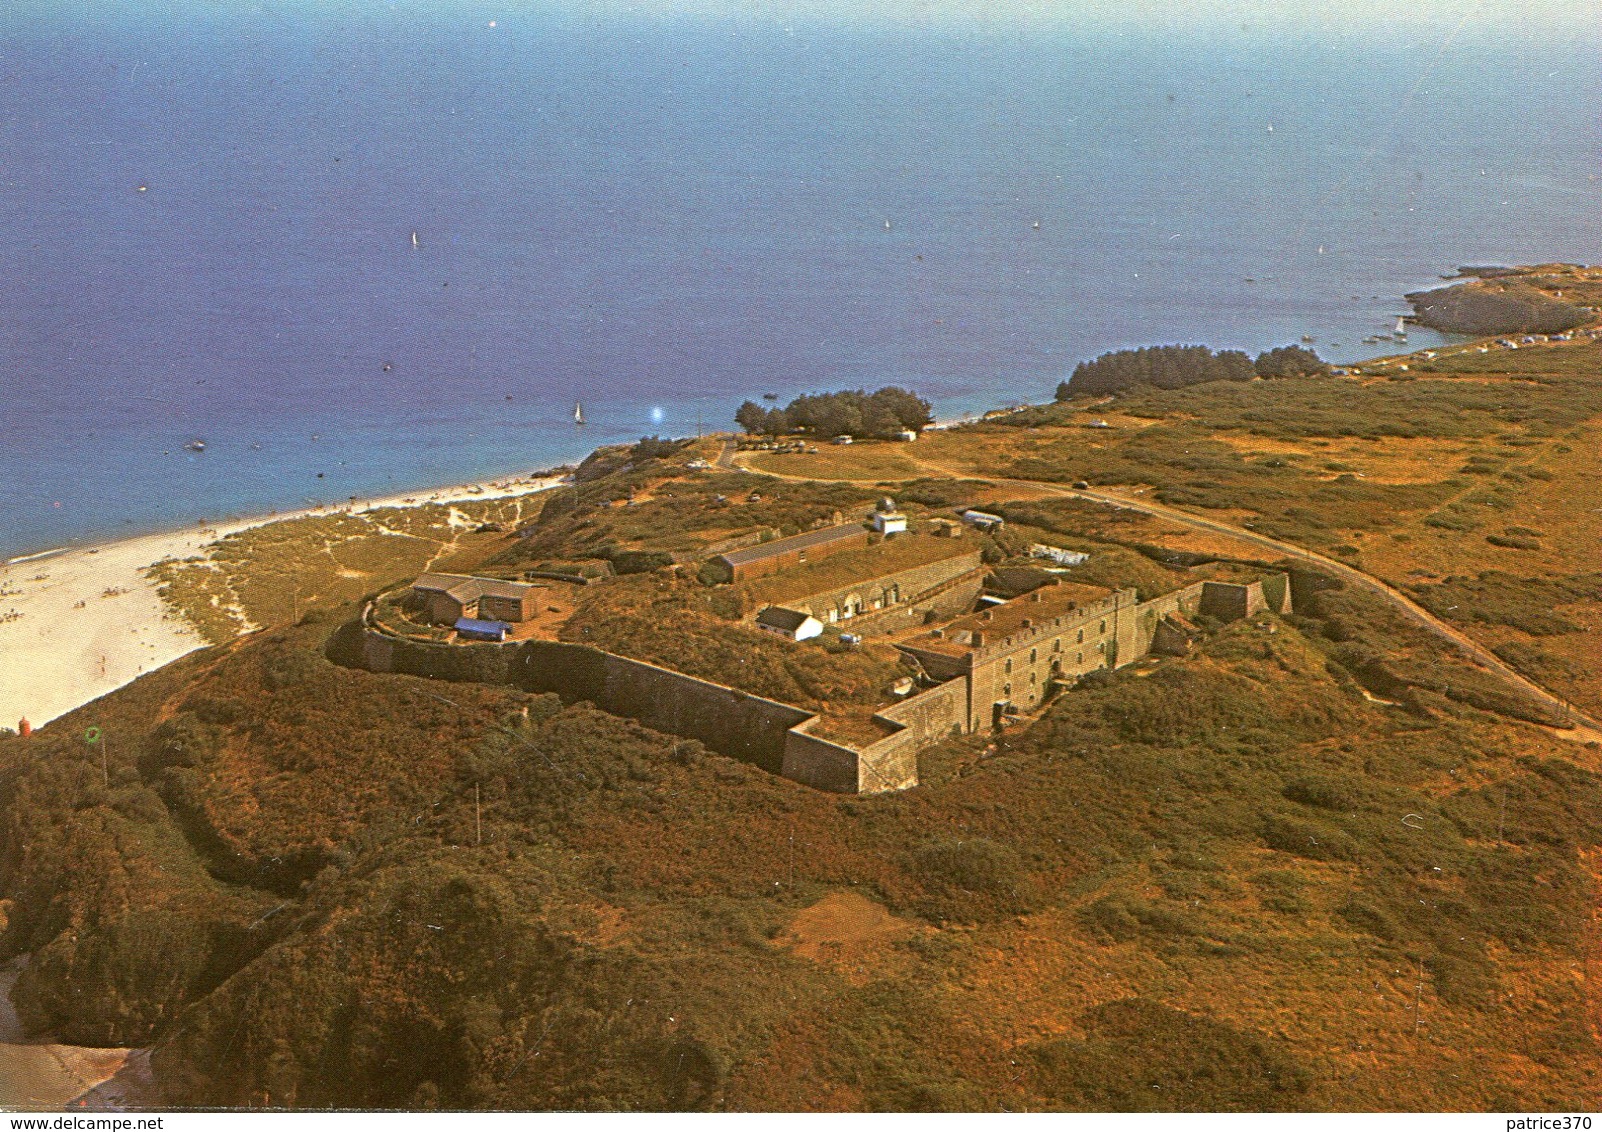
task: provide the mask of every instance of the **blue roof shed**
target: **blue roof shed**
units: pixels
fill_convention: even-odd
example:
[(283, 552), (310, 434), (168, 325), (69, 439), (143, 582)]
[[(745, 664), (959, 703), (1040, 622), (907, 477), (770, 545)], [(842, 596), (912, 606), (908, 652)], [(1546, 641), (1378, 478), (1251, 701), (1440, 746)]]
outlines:
[(456, 621), (454, 627), (459, 637), (477, 640), (504, 642), (512, 626), (508, 622), (461, 617)]

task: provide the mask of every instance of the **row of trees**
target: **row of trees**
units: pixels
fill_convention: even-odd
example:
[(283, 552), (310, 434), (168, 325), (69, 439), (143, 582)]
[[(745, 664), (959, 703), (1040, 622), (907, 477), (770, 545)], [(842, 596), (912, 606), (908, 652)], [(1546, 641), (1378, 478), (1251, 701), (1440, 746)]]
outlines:
[(1258, 377), (1273, 378), (1305, 374), (1326, 375), (1330, 369), (1314, 351), (1298, 346), (1281, 347), (1259, 354), (1255, 362), (1244, 352), (1233, 350), (1214, 351), (1204, 346), (1157, 346), (1109, 352), (1091, 361), (1079, 363), (1068, 381), (1058, 384), (1055, 398), (1061, 402), (1074, 395), (1114, 393), (1140, 385), (1168, 389), (1214, 381), (1248, 381)]
[(930, 403), (911, 391), (892, 386), (882, 388), (870, 394), (860, 390), (798, 396), (783, 408), (767, 409), (752, 401), (745, 401), (735, 413), (735, 420), (747, 433), (773, 435), (802, 432), (818, 436), (839, 436), (890, 438), (905, 430), (919, 431), (933, 421)]

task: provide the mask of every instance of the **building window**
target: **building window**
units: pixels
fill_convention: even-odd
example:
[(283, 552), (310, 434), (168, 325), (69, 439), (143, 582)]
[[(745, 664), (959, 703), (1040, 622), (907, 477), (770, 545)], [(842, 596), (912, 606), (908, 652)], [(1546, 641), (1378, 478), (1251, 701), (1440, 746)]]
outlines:
[(1104, 619), (1100, 623), (1100, 627), (1099, 632), (1104, 635), (1107, 631), (1107, 623)]
[(1084, 631), (1082, 628), (1078, 631), (1077, 638), (1077, 643), (1084, 643)]
[(1106, 649), (1106, 641), (1098, 642), (1097, 651), (1101, 653), (1105, 653)]
[(1004, 669), (1005, 673), (1010, 675), (1013, 667), (1012, 659), (1008, 658), (1005, 662)]
[(1054, 640), (1052, 652), (1059, 653), (1062, 651), (1062, 642), (1060, 638)]
[(1033, 648), (1030, 651), (1030, 660), (1031, 666), (1037, 662), (1037, 650)]
[(1003, 694), (1004, 698), (1010, 698), (1012, 691), (1012, 686), (1010, 682), (1004, 684), (1003, 689)]
[(1082, 665), (1084, 657), (1082, 652), (1076, 653), (1076, 665)]
[(807, 560), (805, 550), (800, 550), (798, 553), (798, 563), (805, 564)]
[(1032, 688), (1037, 682), (1037, 678), (1035, 673), (1032, 672), (1031, 671), (1029, 681)]

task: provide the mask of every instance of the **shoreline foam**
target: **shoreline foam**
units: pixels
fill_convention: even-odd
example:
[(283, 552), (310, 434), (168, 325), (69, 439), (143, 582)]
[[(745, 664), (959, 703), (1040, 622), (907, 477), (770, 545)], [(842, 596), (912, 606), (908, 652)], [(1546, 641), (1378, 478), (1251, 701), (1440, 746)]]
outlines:
[(190, 558), (229, 534), (308, 516), (363, 513), (385, 508), (515, 497), (552, 489), (560, 482), (559, 477), (504, 479), (418, 490), (399, 495), (301, 509), (98, 544), (25, 555), (0, 565), (0, 726), (17, 728), (24, 717), (37, 728), (205, 645), (199, 635), (164, 604), (145, 570), (166, 558)]

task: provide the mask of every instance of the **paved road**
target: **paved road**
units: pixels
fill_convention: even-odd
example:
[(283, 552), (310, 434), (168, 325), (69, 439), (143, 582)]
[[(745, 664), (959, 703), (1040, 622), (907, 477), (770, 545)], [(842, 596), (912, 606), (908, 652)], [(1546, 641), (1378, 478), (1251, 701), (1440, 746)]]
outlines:
[[(1574, 722), (1575, 726), (1555, 733), (1577, 741), (1602, 741), (1602, 721), (1586, 714), (1516, 671), (1466, 634), (1429, 612), (1401, 591), (1378, 578), (1342, 562), (1274, 538), (1163, 505), (1105, 491), (1076, 489), (1050, 482), (1019, 479), (999, 479), (987, 476), (992, 483), (1016, 485), (1080, 500), (1134, 510), (1212, 534), (1219, 535), (1305, 563), (1385, 599), (1409, 620), (1459, 648), (1476, 664), (1532, 698), (1558, 711)], [(912, 462), (923, 471), (945, 478), (965, 478), (960, 473), (929, 461), (913, 458)]]

